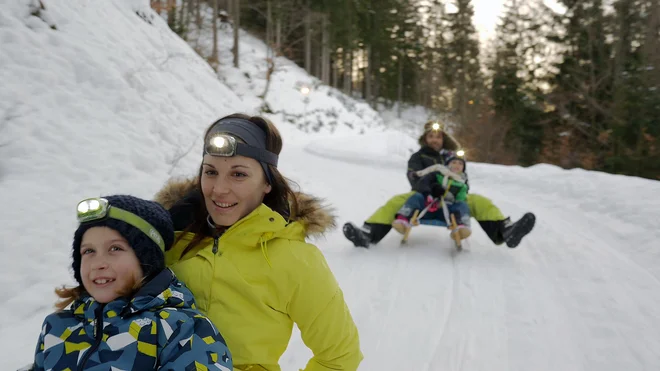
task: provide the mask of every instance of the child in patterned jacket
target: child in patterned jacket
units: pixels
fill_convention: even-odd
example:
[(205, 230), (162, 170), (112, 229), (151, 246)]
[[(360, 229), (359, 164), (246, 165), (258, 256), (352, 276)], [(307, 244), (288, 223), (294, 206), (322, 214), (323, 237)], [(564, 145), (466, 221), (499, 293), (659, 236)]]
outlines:
[(231, 371), (233, 366), (230, 353), (223, 338), (211, 321), (197, 310), (193, 296), (186, 286), (165, 266), (164, 251), (171, 247), (174, 240), (173, 225), (168, 212), (157, 203), (125, 195), (83, 200), (78, 205), (78, 219), (80, 224), (74, 235), (72, 268), (79, 287), (56, 289), (61, 301), (56, 305), (58, 311), (46, 317), (38, 340), (33, 370), (210, 370)]

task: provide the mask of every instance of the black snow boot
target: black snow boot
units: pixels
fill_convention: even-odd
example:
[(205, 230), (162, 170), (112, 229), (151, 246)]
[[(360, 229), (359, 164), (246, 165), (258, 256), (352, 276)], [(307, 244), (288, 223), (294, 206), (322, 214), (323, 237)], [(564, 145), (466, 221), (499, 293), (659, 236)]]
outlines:
[(357, 247), (361, 247), (368, 248), (371, 238), (368, 231), (362, 229), (356, 226), (350, 222), (346, 222), (343, 227), (343, 233), (347, 239), (351, 241)]
[(523, 237), (530, 233), (533, 228), (535, 224), (535, 215), (532, 213), (525, 213), (516, 223), (512, 223), (509, 217), (504, 222), (504, 230), (502, 234), (506, 243), (509, 248), (514, 248), (518, 246), (521, 241)]

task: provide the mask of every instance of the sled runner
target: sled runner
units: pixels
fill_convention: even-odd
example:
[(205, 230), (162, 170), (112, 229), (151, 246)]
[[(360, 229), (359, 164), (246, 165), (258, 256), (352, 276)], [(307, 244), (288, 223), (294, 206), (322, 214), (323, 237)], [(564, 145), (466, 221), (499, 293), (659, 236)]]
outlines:
[[(411, 227), (406, 230), (401, 241), (401, 244), (407, 244), (408, 238), (412, 227), (422, 224), (427, 225), (447, 227), (451, 232), (459, 228), (454, 214), (450, 214), (444, 200), (436, 198), (423, 209), (421, 211), (415, 210), (410, 220)], [(422, 219), (432, 205), (439, 201), (444, 214), (445, 220), (449, 221), (449, 225), (443, 221), (430, 219), (426, 220)], [(455, 246), (459, 251), (462, 250), (462, 241), (460, 233), (458, 231), (450, 234)]]

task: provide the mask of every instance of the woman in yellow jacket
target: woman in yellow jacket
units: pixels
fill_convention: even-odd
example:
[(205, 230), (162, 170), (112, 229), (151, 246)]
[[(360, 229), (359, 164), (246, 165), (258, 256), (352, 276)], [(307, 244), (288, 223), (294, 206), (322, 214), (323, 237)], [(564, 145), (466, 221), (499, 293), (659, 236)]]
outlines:
[(305, 242), (305, 236), (319, 234), (334, 224), (334, 219), (314, 197), (293, 192), (277, 168), (278, 155), (282, 148), (282, 140), (277, 129), (267, 119), (236, 114), (222, 118), (210, 126), (204, 137), (203, 159), (196, 179), (180, 181), (170, 180), (155, 198), (171, 212), (178, 233), (174, 246), (166, 254), (167, 264), (192, 291), (200, 309), (221, 329), (233, 357), (235, 371), (280, 371), (278, 361), (286, 349), (295, 323), (300, 330), (303, 341), (314, 353), (303, 371), (342, 370), (356, 370), (363, 357), (359, 345), (358, 332), (345, 301), (341, 290), (323, 255), (316, 246)]

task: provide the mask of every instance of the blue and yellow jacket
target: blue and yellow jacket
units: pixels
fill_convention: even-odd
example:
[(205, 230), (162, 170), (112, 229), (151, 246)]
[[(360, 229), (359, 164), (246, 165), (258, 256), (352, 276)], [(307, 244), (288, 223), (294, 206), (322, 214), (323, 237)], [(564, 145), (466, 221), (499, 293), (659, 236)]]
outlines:
[(202, 315), (196, 308), (193, 296), (186, 286), (174, 276), (170, 270), (166, 269), (142, 287), (131, 300), (120, 298), (106, 304), (97, 303), (91, 296), (86, 296), (74, 302), (69, 309), (48, 315), (43, 323), (36, 350), (34, 370), (210, 370), (231, 371), (233, 366), (230, 353), (223, 338), (208, 318)]

